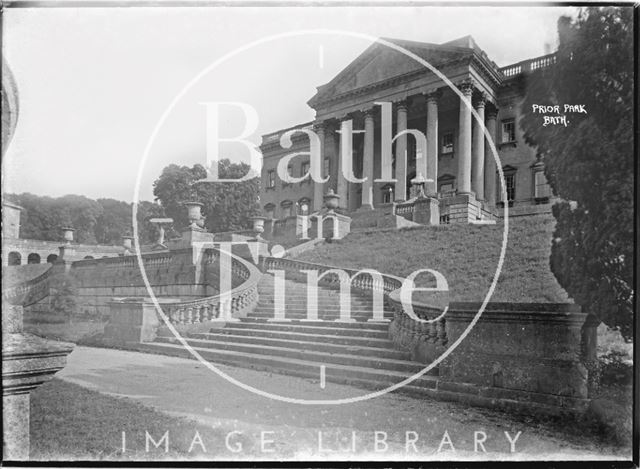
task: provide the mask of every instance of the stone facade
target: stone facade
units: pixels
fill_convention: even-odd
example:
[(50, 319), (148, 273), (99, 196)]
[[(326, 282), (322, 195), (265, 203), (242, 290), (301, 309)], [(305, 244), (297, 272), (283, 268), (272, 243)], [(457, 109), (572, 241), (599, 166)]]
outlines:
[[(554, 56), (550, 55), (499, 68), (469, 36), (445, 44), (431, 44), (391, 39), (387, 40), (421, 57), (450, 79), (461, 93), (462, 98), (433, 73), (411, 58), (382, 44), (372, 45), (326, 85), (321, 86), (308, 103), (315, 111), (316, 117), (314, 121), (263, 136), (261, 148), (264, 158), (261, 202), (266, 216), (279, 219), (312, 213), (322, 209), (322, 196), (332, 188), (340, 197), (342, 210), (349, 211), (415, 200), (410, 195), (411, 180), (419, 174), (427, 178), (425, 194), (439, 200), (441, 223), (493, 218), (502, 215), (504, 203), (498, 190), (501, 186), (489, 142), (483, 135), (483, 128), (471, 113), (472, 106), (493, 139), (504, 171), (508, 205), (514, 209), (513, 215), (548, 211), (553, 198), (543, 173), (543, 163), (537, 160), (535, 149), (526, 144), (518, 125), (528, 71), (554, 65)], [(309, 151), (309, 138), (303, 131), (313, 130), (320, 137), (323, 175), (331, 178), (324, 184), (314, 183), (309, 176), (301, 182), (287, 183), (278, 176), (276, 168), (281, 158), (292, 153)], [(391, 118), (394, 140), (392, 150), (394, 183), (375, 181), (382, 176), (382, 119)], [(350, 127), (366, 132), (353, 134), (351, 156), (355, 178), (367, 178), (367, 182), (355, 183), (345, 180), (340, 167), (342, 163), (339, 131)], [(298, 156), (291, 160), (288, 173), (297, 178), (307, 175), (310, 165), (309, 156)], [(285, 150), (280, 144), (280, 136), (290, 130), (299, 130), (292, 137), (292, 146)], [(426, 155), (422, 155), (413, 132), (417, 130), (426, 136)], [(391, 113), (385, 116), (379, 101), (390, 103)], [(452, 204), (447, 198), (466, 196)]]
[[(3, 200), (2, 205), (2, 266), (11, 266), (29, 264), (52, 263), (61, 258), (61, 246), (65, 245), (66, 241), (46, 241), (20, 238), (20, 220), (22, 207)], [(76, 260), (118, 256), (124, 254), (124, 247), (120, 246), (98, 245), (69, 243), (64, 251), (67, 260)]]

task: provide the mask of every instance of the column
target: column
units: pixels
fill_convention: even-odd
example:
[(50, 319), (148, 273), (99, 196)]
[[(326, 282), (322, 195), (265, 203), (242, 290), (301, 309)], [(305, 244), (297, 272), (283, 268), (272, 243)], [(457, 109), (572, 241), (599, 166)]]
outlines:
[(472, 190), (476, 195), (476, 199), (481, 201), (484, 200), (484, 176), (485, 154), (484, 139), (485, 141), (484, 126), (485, 102), (486, 98), (483, 94), (476, 102), (475, 109), (480, 119), (481, 120), (473, 119), (473, 126), (474, 130), (473, 135), (472, 162)]
[(366, 181), (362, 183), (362, 208), (364, 209), (373, 208), (373, 189), (374, 167), (374, 120), (373, 109), (365, 111), (364, 120), (364, 131), (365, 129), (364, 142), (363, 169), (363, 178), (366, 177)]
[(407, 135), (405, 134), (400, 135), (400, 133), (407, 129), (407, 107), (405, 101), (401, 101), (398, 105), (397, 112), (396, 145), (395, 178), (397, 181), (395, 185), (395, 197), (396, 201), (402, 201), (406, 200), (407, 159)]
[[(485, 200), (490, 207), (495, 207), (496, 199), (496, 174), (497, 168), (494, 154), (487, 141), (486, 145), (486, 149), (484, 173), (484, 178)], [(488, 113), (486, 117), (486, 125), (487, 131), (491, 137), (492, 140), (495, 144), (497, 111), (492, 109)]]
[(346, 117), (340, 122), (341, 130), (339, 139), (340, 141), (340, 151), (337, 160), (338, 161), (337, 168), (337, 195), (339, 195), (339, 207), (346, 209), (348, 208), (348, 182), (344, 176), (343, 171), (343, 160), (348, 157), (348, 158), (352, 158), (352, 142), (348, 130), (348, 121), (351, 117)]
[[(324, 160), (326, 156), (326, 144), (325, 140), (326, 136), (324, 123), (320, 122), (314, 129), (319, 138), (320, 142), (320, 167), (324, 169)], [(321, 210), (323, 206), (324, 186), (326, 185), (323, 183), (319, 183), (314, 181), (313, 210), (315, 212)], [(325, 177), (326, 176), (323, 172), (322, 176)]]
[(438, 174), (438, 98), (440, 93), (437, 91), (427, 95), (427, 131), (426, 135), (427, 141), (427, 155), (425, 155), (423, 168), (419, 169), (426, 179), (433, 179), (433, 182), (426, 182), (426, 196), (436, 197), (438, 190), (437, 182)]
[(458, 170), (457, 175), (458, 193), (467, 194), (471, 193), (471, 138), (472, 122), (471, 105), (472, 85), (468, 83), (460, 84), (460, 90), (463, 94), (464, 98), (460, 100), (459, 113), (459, 127), (458, 150)]

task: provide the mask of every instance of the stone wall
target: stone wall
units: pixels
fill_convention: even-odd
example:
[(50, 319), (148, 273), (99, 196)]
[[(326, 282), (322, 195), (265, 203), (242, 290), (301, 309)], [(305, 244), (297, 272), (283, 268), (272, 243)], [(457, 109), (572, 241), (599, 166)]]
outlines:
[[(109, 304), (114, 298), (131, 297), (149, 297), (136, 256), (122, 256), (124, 257), (85, 260), (68, 263), (61, 262), (54, 265), (53, 269), (49, 296), (40, 302), (28, 307), (28, 312), (44, 314), (48, 312), (50, 300), (64, 278), (71, 281), (77, 293), (78, 314), (91, 317), (106, 318), (109, 314)], [(175, 299), (187, 301), (217, 294), (216, 285), (219, 285), (219, 263), (204, 263), (201, 258), (194, 259), (194, 252), (191, 248), (174, 251), (143, 254), (146, 275), (155, 295), (160, 298)]]
[[(8, 265), (9, 257), (9, 253), (15, 252), (20, 254), (21, 260), (20, 264), (27, 264), (28, 255), (34, 253), (40, 255), (40, 263), (46, 263), (48, 257), (52, 255), (57, 258), (59, 255), (59, 247), (64, 245), (64, 241), (48, 241), (17, 238), (3, 238), (2, 261), (2, 265)], [(67, 260), (81, 260), (88, 256), (95, 258), (112, 257), (120, 255), (124, 252), (124, 248), (120, 246), (98, 245), (80, 244), (72, 243), (73, 253)]]

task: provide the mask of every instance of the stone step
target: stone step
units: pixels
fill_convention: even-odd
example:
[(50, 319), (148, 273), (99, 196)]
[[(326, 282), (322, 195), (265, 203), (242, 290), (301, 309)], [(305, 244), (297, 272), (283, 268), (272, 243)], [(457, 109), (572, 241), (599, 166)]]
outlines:
[[(291, 375), (319, 379), (321, 365), (325, 365), (325, 376), (327, 381), (343, 384), (349, 384), (374, 389), (381, 389), (400, 382), (409, 377), (410, 374), (393, 370), (320, 362), (302, 359), (266, 355), (262, 353), (252, 353), (224, 350), (216, 350), (204, 347), (193, 347), (201, 356), (212, 363), (233, 365), (260, 370), (275, 371)], [(147, 351), (191, 358), (191, 353), (181, 345), (164, 342), (145, 343), (142, 348)], [(433, 376), (423, 375), (412, 382), (411, 389), (435, 389), (437, 378)]]
[[(193, 347), (248, 353), (268, 355), (274, 357), (284, 357), (294, 359), (312, 361), (327, 365), (336, 364), (399, 371), (409, 373), (416, 373), (424, 368), (420, 364), (407, 360), (405, 355), (400, 358), (385, 358), (379, 349), (374, 349), (378, 354), (365, 355), (344, 345), (338, 345), (340, 352), (331, 352), (323, 351), (313, 348), (307, 348), (309, 343), (299, 342), (287, 346), (261, 345), (249, 344), (244, 341), (238, 342), (230, 342), (219, 339), (213, 340), (206, 340), (187, 338), (187, 342)], [(163, 342), (176, 343), (177, 339), (169, 337), (158, 337), (155, 342)]]
[(240, 321), (228, 324), (225, 328), (241, 328), (258, 329), (268, 331), (286, 331), (308, 333), (314, 333), (346, 336), (371, 337), (384, 339), (388, 339), (388, 323), (359, 322), (347, 323), (342, 323), (330, 321), (309, 321), (273, 322), (265, 320), (247, 318)]
[(255, 335), (251, 336), (225, 333), (223, 329), (218, 332), (190, 334), (188, 340), (195, 339), (217, 343), (223, 342), (234, 344), (244, 344), (268, 350), (268, 347), (276, 347), (284, 349), (293, 349), (301, 351), (327, 352), (333, 354), (349, 354), (362, 356), (400, 360), (410, 360), (410, 353), (396, 350), (390, 347), (369, 347), (361, 342), (357, 343), (352, 339), (348, 341), (340, 340), (335, 341), (335, 336), (317, 335), (313, 338), (300, 334), (296, 334), (287, 339), (269, 337)]
[[(284, 311), (295, 313), (305, 313), (310, 309), (305, 305), (290, 305), (284, 304)], [(318, 305), (316, 309), (319, 313), (323, 312), (340, 314), (341, 308), (337, 305)], [(371, 309), (353, 306), (349, 308), (350, 314), (360, 314), (372, 316), (374, 311)], [(266, 305), (258, 303), (254, 311), (259, 312), (272, 312), (276, 309), (274, 305)], [(393, 312), (389, 310), (383, 310), (383, 315), (393, 316)]]
[[(326, 321), (338, 321), (341, 317), (339, 311), (319, 311), (317, 314), (318, 319)], [(275, 319), (275, 314), (273, 310), (267, 311), (257, 311), (249, 314), (245, 317), (253, 319)], [(309, 317), (306, 311), (295, 311), (285, 310), (284, 317), (291, 320), (305, 320)], [(373, 314), (369, 312), (361, 312), (353, 313), (348, 317), (356, 321), (365, 322), (374, 318)], [(389, 322), (394, 316), (386, 314), (381, 317)], [(383, 321), (371, 321), (374, 322), (385, 322)]]
[[(285, 331), (244, 328), (236, 328), (228, 326), (224, 328), (210, 330), (211, 332), (201, 334), (222, 335), (229, 334), (240, 338), (240, 336), (273, 338), (278, 339), (289, 339), (314, 342), (321, 341), (327, 341), (333, 344), (353, 345), (360, 346), (382, 348), (392, 348), (392, 344), (390, 340), (386, 338), (368, 337), (341, 335), (326, 333), (315, 333), (301, 332), (296, 330), (292, 331)], [(194, 338), (200, 335), (194, 334)]]

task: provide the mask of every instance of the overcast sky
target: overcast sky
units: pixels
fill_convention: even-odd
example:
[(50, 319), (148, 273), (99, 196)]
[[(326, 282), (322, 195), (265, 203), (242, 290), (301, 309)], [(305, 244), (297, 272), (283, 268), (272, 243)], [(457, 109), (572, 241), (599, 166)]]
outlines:
[[(538, 56), (556, 48), (556, 20), (562, 14), (575, 14), (575, 9), (564, 7), (366, 7), (318, 8), (308, 7), (162, 8), (4, 9), (3, 52), (19, 84), (20, 113), (16, 132), (3, 163), (5, 191), (57, 196), (74, 193), (96, 198), (107, 197), (131, 201), (141, 158), (153, 129), (175, 96), (200, 72), (226, 54), (261, 38), (289, 31), (316, 29), (336, 29), (376, 36), (440, 43), (470, 34), (499, 66)], [(314, 119), (313, 112), (306, 104), (317, 86), (329, 81), (370, 44), (366, 40), (337, 35), (311, 34), (266, 42), (238, 54), (211, 71), (184, 95), (167, 119), (153, 145), (144, 172), (140, 193), (142, 200), (153, 200), (152, 183), (165, 165), (205, 163), (205, 117), (203, 101), (243, 101), (258, 109), (259, 125), (251, 140), (259, 144), (261, 134)], [(243, 116), (235, 112), (224, 125), (240, 125)]]

